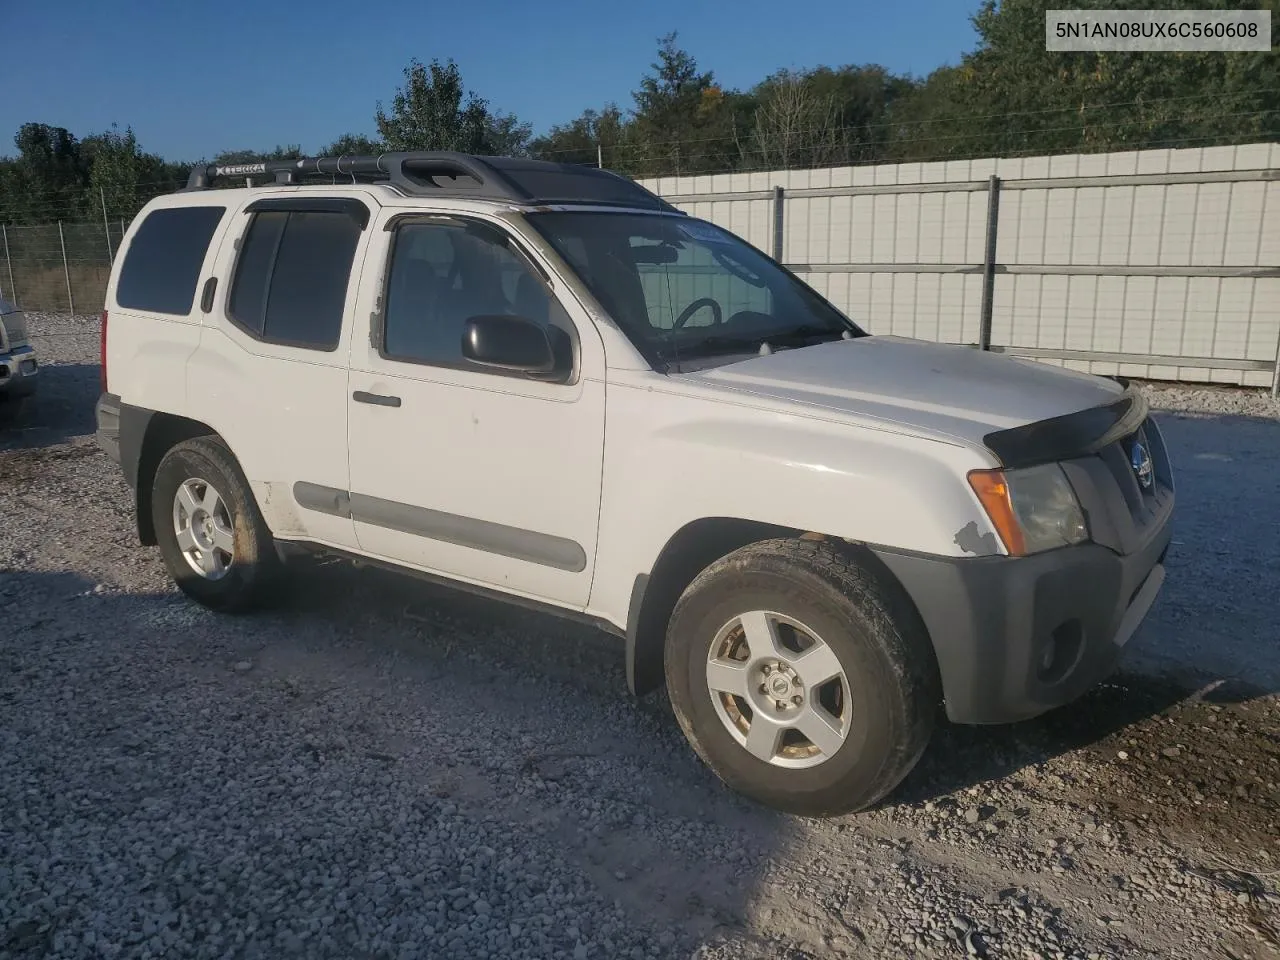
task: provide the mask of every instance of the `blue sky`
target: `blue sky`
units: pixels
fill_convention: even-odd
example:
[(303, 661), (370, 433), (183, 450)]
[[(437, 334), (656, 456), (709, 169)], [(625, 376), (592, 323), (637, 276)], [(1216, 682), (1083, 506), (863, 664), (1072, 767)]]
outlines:
[(792, 4), (754, 0), (657, 0), (613, 5), (604, 0), (440, 4), (416, 0), (294, 0), (225, 4), (154, 0), (64, 0), (55, 4), (0, 0), (5, 92), (0, 99), (0, 155), (13, 153), (12, 136), (22, 122), (38, 121), (66, 127), (79, 137), (117, 125), (132, 125), (144, 149), (177, 160), (195, 160), (225, 149), (268, 149), (278, 143), (297, 143), (313, 151), (344, 131), (373, 133), (375, 101), (390, 102), (409, 58), (456, 60), (467, 86), (499, 108), (533, 124), (537, 133), (610, 100), (629, 108), (630, 94), (655, 57), (658, 37), (669, 31), (726, 87), (746, 87), (775, 69), (873, 62), (921, 76), (943, 63), (955, 63), (977, 40), (968, 19), (977, 0), (918, 0), (894, 3), (821, 0)]

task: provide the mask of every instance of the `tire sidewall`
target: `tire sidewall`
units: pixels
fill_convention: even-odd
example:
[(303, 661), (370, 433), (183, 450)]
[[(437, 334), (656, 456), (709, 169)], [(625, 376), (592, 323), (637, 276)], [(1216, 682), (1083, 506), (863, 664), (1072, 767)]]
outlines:
[[(820, 579), (797, 570), (756, 570), (738, 570), (711, 579), (690, 592), (678, 605), (670, 625), (667, 671), (671, 698), (681, 725), (700, 755), (729, 786), (783, 809), (817, 811), (871, 802), (878, 797), (859, 798), (860, 788), (876, 794), (886, 766), (892, 762), (906, 726), (904, 703), (892, 693), (899, 687), (890, 656), (861, 610)], [(752, 756), (726, 731), (707, 686), (705, 669), (712, 642), (723, 625), (750, 610), (767, 610), (796, 619), (830, 646), (844, 669), (853, 709), (850, 732), (833, 758), (806, 768), (779, 767)]]
[[(162, 459), (155, 473), (152, 498), (152, 517), (157, 541), (172, 578), (184, 592), (209, 607), (233, 609), (245, 604), (258, 582), (258, 541), (253, 503), (246, 502), (247, 484), (192, 444), (186, 443), (171, 449)], [(181, 484), (195, 477), (213, 485), (227, 507), (234, 533), (233, 563), (226, 576), (214, 581), (202, 577), (191, 568), (177, 542), (173, 519), (174, 498)]]

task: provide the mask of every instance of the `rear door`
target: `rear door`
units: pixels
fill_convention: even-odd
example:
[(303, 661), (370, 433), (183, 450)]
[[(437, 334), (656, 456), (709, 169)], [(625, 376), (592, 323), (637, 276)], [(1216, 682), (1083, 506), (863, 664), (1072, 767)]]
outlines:
[(187, 382), (192, 415), (214, 427), (226, 440), (243, 467), (271, 530), (282, 539), (301, 539), (347, 548), (356, 546), (351, 518), (330, 511), (304, 510), (298, 505), (310, 488), (347, 490), (347, 367), (352, 315), (373, 209), (368, 197), (293, 194), (253, 198), (236, 213), (219, 251), (216, 268), (202, 290), (203, 325), (200, 346), (188, 365)]

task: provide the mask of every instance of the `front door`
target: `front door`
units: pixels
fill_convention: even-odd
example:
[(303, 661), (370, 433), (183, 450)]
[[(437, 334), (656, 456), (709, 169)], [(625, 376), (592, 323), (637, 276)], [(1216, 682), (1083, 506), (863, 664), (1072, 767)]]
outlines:
[[(570, 317), (577, 304), (561, 297), (504, 226), (479, 219), (402, 216), (374, 234), (386, 249), (371, 251), (366, 277), (379, 288), (365, 293), (381, 298), (381, 309), (365, 312), (374, 328), (353, 342), (349, 388), (350, 509), (361, 551), (445, 575), (566, 606), (585, 607), (589, 594), (597, 534), (604, 435), (603, 351), (597, 334), (585, 316)], [(547, 382), (474, 364), (462, 357), (462, 332), (469, 316), (514, 314), (565, 330), (574, 344), (572, 370), (563, 382)]]

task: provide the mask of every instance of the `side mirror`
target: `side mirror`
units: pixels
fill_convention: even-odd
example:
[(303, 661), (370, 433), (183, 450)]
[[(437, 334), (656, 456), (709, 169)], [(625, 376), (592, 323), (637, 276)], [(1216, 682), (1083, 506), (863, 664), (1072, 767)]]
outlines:
[(545, 376), (557, 372), (556, 356), (546, 328), (524, 317), (505, 315), (481, 315), (467, 319), (462, 341), (462, 354), (466, 359), (478, 364), (535, 375)]

